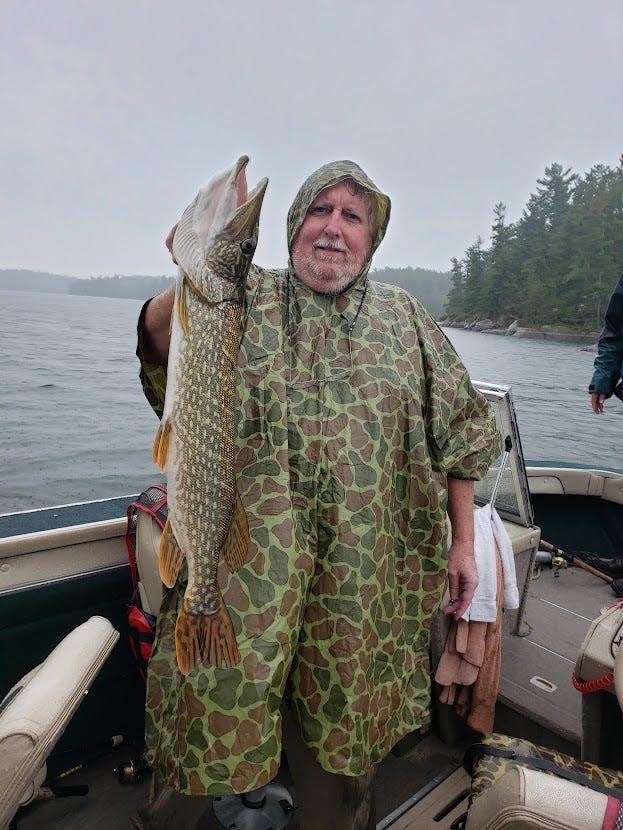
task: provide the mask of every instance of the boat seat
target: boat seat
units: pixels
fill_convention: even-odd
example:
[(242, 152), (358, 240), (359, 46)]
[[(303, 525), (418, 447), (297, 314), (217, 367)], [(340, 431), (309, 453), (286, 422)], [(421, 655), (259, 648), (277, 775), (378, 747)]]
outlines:
[[(490, 830), (546, 828), (550, 830), (598, 830), (623, 827), (623, 805), (620, 778), (620, 711), (615, 709), (617, 702), (623, 709), (623, 602), (615, 602), (593, 621), (578, 654), (574, 674), (577, 680), (586, 684), (588, 693), (583, 698), (596, 706), (589, 719), (585, 708), (583, 715), (582, 763), (559, 752), (557, 760), (535, 754), (541, 763), (559, 764), (560, 776), (532, 768), (533, 754), (523, 748), (520, 741), (511, 739), (506, 748), (516, 752), (518, 756), (498, 778), (486, 764), (473, 775), (472, 802), (467, 815), (465, 830)], [(568, 774), (592, 779), (592, 784), (585, 785), (570, 780)], [(595, 693), (601, 690), (615, 693), (599, 700)], [(589, 737), (591, 751), (587, 752), (585, 742)], [(604, 706), (606, 702), (615, 704), (606, 710)], [(610, 744), (614, 745), (614, 751), (608, 756)], [(606, 734), (612, 739), (607, 742), (602, 741)], [(593, 784), (606, 790), (592, 789)], [(614, 689), (607, 686), (614, 679)]]
[(503, 525), (511, 540), (514, 554), (516, 556), (525, 551), (530, 551), (538, 548), (540, 540), (540, 528), (534, 526), (528, 527), (503, 519)]
[(616, 820), (620, 812), (621, 802), (604, 794), (581, 785), (543, 772), (513, 764), (504, 774), (474, 800), (468, 812), (465, 830), (531, 830), (541, 828), (552, 830), (600, 830), (604, 827), (618, 827)]
[(581, 746), (582, 760), (618, 769), (623, 769), (623, 721), (620, 716), (623, 705), (623, 606), (623, 600), (616, 600), (593, 621), (587, 632), (577, 657), (574, 673), (578, 681), (587, 685), (587, 692), (582, 694), (582, 739)]
[(99, 672), (119, 637), (118, 633), (106, 618), (94, 616), (68, 634), (54, 649), (45, 660), (22, 678), (7, 694), (0, 704), (0, 830), (8, 828), (20, 806), (25, 805), (35, 797), (46, 776), (46, 760)]
[(137, 586), (143, 610), (157, 617), (163, 594), (163, 584), (160, 577), (159, 566), (159, 547), (162, 530), (150, 514), (142, 510), (138, 510), (136, 520), (136, 562), (139, 582)]

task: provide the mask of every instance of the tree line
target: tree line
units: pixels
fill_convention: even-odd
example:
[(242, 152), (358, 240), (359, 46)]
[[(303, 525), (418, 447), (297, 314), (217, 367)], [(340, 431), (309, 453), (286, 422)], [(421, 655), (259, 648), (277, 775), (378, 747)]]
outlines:
[[(14, 290), (59, 293), (67, 293), (76, 295), (99, 296), (145, 300), (164, 290), (175, 281), (175, 277), (165, 276), (120, 275), (79, 278), (52, 274), (47, 272), (35, 272), (23, 269), (0, 269), (0, 290)], [(423, 268), (403, 267), (375, 269), (371, 273), (372, 279), (401, 286), (416, 295), (433, 316), (437, 319), (441, 318), (450, 283), (450, 274)]]
[(443, 311), (450, 286), (450, 273), (417, 267), (403, 267), (397, 268), (385, 267), (378, 269), (372, 269), (369, 276), (374, 280), (400, 286), (416, 296), (434, 318), (439, 320), (443, 315)]
[(153, 276), (115, 275), (111, 277), (98, 276), (87, 279), (74, 279), (69, 288), (69, 293), (77, 295), (99, 296), (145, 300), (163, 291), (175, 282), (175, 278), (164, 275), (157, 277)]
[(603, 317), (610, 294), (623, 268), (623, 158), (616, 169), (599, 163), (583, 176), (557, 163), (547, 166), (543, 177), (537, 180), (536, 192), (530, 195), (519, 221), (507, 224), (505, 204), (495, 204), (489, 247), (480, 236), (468, 249), (463, 257), (451, 259), (451, 284), (445, 307), (446, 320), (455, 322), (489, 319), (499, 326), (506, 326), (516, 320), (525, 326), (557, 326), (574, 330), (598, 331), (603, 323)]
[[(373, 270), (370, 275), (372, 279), (401, 286), (416, 296), (435, 318), (439, 318), (442, 314), (450, 283), (450, 272), (440, 272), (422, 268), (405, 267), (401, 268), (385, 268)], [(129, 276), (115, 275), (111, 277), (98, 276), (87, 279), (73, 279), (68, 288), (68, 293), (83, 295), (128, 298), (145, 300), (164, 290), (175, 281), (173, 277)]]
[[(374, 269), (370, 274), (372, 279), (401, 286), (416, 296), (435, 318), (439, 319), (442, 314), (450, 283), (450, 273), (414, 267), (392, 268)], [(165, 276), (159, 277), (116, 275), (112, 277), (92, 277), (88, 279), (75, 279), (67, 290), (72, 294), (131, 298), (144, 300), (164, 290), (174, 282), (174, 278)]]

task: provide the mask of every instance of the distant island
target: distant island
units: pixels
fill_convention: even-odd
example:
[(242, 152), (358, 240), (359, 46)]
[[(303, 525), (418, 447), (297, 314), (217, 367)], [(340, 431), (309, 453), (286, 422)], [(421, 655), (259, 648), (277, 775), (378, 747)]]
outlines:
[(111, 277), (100, 276), (87, 278), (79, 278), (43, 272), (18, 269), (0, 269), (0, 291), (5, 290), (29, 291), (45, 293), (56, 293), (80, 295), (113, 297), (131, 299), (144, 300), (164, 290), (175, 281), (175, 277), (169, 276), (115, 275)]
[[(0, 290), (26, 291), (123, 298), (145, 300), (164, 290), (176, 280), (174, 276), (115, 275), (111, 277), (100, 276), (87, 278), (79, 278), (29, 270), (13, 269), (0, 269)], [(406, 267), (375, 269), (371, 271), (371, 279), (400, 286), (416, 296), (436, 319), (441, 318), (451, 282), (451, 273), (419, 268)]]

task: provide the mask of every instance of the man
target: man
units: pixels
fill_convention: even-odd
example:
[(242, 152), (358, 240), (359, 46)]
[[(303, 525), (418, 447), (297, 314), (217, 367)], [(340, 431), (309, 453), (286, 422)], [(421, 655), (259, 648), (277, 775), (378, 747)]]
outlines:
[[(376, 826), (371, 786), (375, 767), (406, 734), (427, 727), (430, 721), (429, 628), (448, 582), (451, 603), (444, 609), (458, 618), (468, 606), (478, 581), (473, 552), (473, 480), (482, 476), (500, 449), (494, 419), (447, 339), (418, 302), (404, 291), (368, 280), (371, 257), (385, 235), (391, 202), (356, 164), (346, 161), (326, 165), (306, 179), (288, 214), (289, 268), (273, 272), (253, 265), (249, 275), (239, 361), (236, 482), (250, 523), (251, 547), (246, 565), (234, 576), (222, 571), (223, 595), (233, 621), (241, 654), (241, 664), (229, 670), (200, 666), (186, 678), (176, 669), (174, 640), (175, 619), (183, 591), (183, 581), (164, 597), (147, 684), (146, 758), (160, 777), (180, 794), (199, 796), (249, 792), (272, 781), (279, 767), (283, 723), (286, 760), (294, 775), (300, 827), (363, 830)], [(138, 323), (143, 387), (155, 411), (162, 412), (172, 291), (148, 302)], [(142, 813), (143, 827), (164, 827), (163, 813), (179, 817), (188, 799), (166, 793)], [(452, 544), (446, 557), (446, 508), (452, 523)]]
[(604, 326), (598, 341), (598, 354), (594, 362), (595, 371), (588, 389), (591, 394), (591, 406), (596, 415), (604, 412), (604, 401), (613, 394), (620, 379), (623, 366), (623, 276), (621, 276), (611, 295), (605, 317)]

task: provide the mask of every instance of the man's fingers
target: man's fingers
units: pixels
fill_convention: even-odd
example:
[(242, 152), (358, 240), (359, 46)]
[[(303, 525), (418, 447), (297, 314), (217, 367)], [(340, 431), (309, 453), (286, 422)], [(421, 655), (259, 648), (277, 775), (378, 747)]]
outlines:
[(461, 618), (467, 609), (471, 601), (471, 594), (469, 599), (463, 594), (461, 598), (455, 603), (454, 615), (454, 619), (457, 620)]
[(179, 223), (176, 223), (170, 231), (165, 240), (165, 244), (169, 251), (171, 255), (172, 259), (175, 264), (178, 264), (173, 253), (173, 242), (176, 231)]
[(463, 596), (464, 591), (461, 590), (457, 584), (456, 586), (452, 585), (449, 588), (449, 594), (450, 598), (449, 603), (442, 608), (443, 612), (454, 617), (454, 619), (458, 619), (463, 614), (469, 603), (464, 601)]
[(599, 414), (603, 413), (604, 409), (604, 402), (606, 398), (605, 394), (601, 393), (596, 393), (592, 392), (591, 395), (591, 405), (593, 410), (595, 414)]

